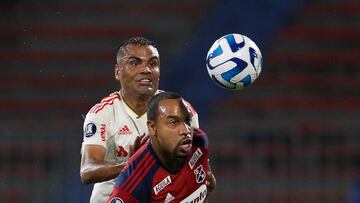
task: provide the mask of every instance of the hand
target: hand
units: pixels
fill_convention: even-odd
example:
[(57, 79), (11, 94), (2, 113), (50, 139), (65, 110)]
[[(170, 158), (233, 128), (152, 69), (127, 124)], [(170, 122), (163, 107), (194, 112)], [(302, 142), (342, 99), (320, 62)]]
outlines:
[(129, 157), (130, 157), (143, 145), (149, 140), (149, 135), (144, 134), (140, 136), (137, 136), (133, 144), (134, 145), (130, 145), (129, 150)]
[[(210, 169), (210, 164), (208, 165), (207, 178), (206, 184), (208, 191), (208, 195), (216, 186), (216, 179), (213, 173), (212, 172), (211, 167)], [(209, 164), (209, 160), (208, 158), (208, 162)]]

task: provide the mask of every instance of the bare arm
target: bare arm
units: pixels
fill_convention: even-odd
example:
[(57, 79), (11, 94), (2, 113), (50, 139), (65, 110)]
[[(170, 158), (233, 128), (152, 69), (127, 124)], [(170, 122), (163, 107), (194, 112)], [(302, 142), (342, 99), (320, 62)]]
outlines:
[(208, 169), (207, 173), (208, 179), (206, 182), (206, 183), (208, 190), (209, 194), (216, 186), (216, 179), (211, 169), (210, 164), (209, 162)]
[(204, 203), (208, 203), (209, 201), (209, 196), (212, 191), (216, 186), (216, 179), (210, 167), (210, 163), (208, 166), (207, 176), (208, 180), (206, 182), (207, 190), (208, 190), (206, 198), (204, 201)]
[(101, 182), (113, 179), (117, 177), (124, 167), (126, 163), (122, 163), (108, 162), (104, 161), (105, 153), (105, 148), (99, 145), (84, 145), (82, 151), (81, 156), (81, 160), (80, 173), (81, 181), (85, 184), (89, 184), (94, 183)]

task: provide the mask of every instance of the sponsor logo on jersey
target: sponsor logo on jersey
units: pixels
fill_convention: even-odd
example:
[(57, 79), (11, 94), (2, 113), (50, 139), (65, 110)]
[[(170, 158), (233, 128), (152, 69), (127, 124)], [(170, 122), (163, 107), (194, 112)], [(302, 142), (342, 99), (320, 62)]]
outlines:
[(100, 131), (101, 140), (104, 141), (105, 141), (105, 134), (106, 124), (101, 124)]
[(154, 192), (156, 195), (167, 186), (172, 183), (172, 181), (170, 177), (171, 176), (167, 176), (166, 178), (161, 181), (161, 182), (154, 186), (153, 191), (154, 189)]
[(168, 203), (173, 200), (175, 199), (175, 197), (169, 193), (167, 193), (167, 195), (165, 199), (164, 203)]
[(119, 147), (119, 151), (115, 151), (117, 152), (117, 155), (115, 156), (120, 157), (127, 157), (128, 155), (128, 153), (123, 146), (120, 145)]
[(108, 202), (113, 203), (124, 203), (124, 202), (121, 198), (115, 197), (113, 198)]
[(203, 184), (196, 190), (191, 194), (179, 203), (202, 203), (205, 199), (207, 195), (207, 188), (205, 184)]
[(196, 178), (196, 182), (199, 183), (203, 182), (205, 180), (206, 176), (206, 174), (204, 170), (202, 165), (199, 165), (194, 171)]
[(119, 130), (118, 134), (121, 135), (127, 135), (132, 134), (132, 133), (128, 127), (129, 126), (125, 125)]
[(84, 132), (84, 136), (86, 137), (90, 137), (94, 135), (96, 132), (97, 128), (95, 124), (93, 123), (88, 123), (85, 128)]
[(191, 169), (193, 169), (195, 165), (198, 160), (203, 154), (201, 150), (199, 149), (201, 148), (197, 148), (197, 149), (194, 153), (190, 159), (188, 163)]

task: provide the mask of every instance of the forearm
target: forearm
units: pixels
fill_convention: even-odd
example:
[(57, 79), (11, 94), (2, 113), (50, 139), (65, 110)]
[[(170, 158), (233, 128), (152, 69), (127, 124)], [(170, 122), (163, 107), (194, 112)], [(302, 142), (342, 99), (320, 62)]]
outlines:
[(125, 163), (90, 163), (83, 167), (80, 172), (81, 179), (84, 184), (88, 184), (101, 182), (113, 179), (117, 177), (120, 172), (121, 172), (125, 165)]

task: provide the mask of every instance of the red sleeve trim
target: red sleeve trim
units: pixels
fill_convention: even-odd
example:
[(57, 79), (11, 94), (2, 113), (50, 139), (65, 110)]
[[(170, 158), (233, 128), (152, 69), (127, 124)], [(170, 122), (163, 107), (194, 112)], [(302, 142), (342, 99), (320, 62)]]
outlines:
[(113, 104), (115, 100), (120, 98), (118, 94), (111, 94), (111, 95), (102, 99), (101, 102), (95, 105), (90, 109), (89, 113), (97, 113), (101, 110), (107, 105), (111, 105)]

